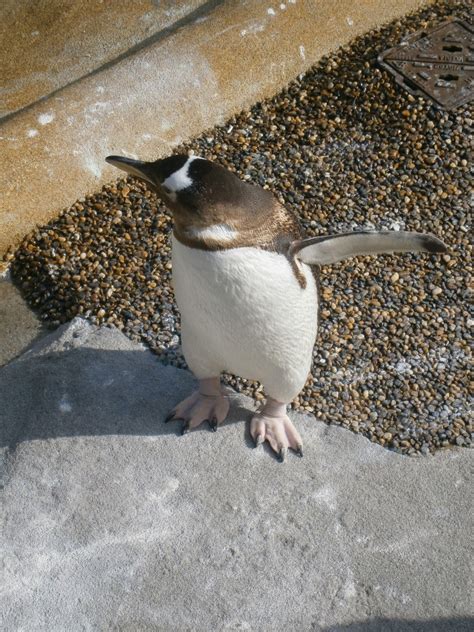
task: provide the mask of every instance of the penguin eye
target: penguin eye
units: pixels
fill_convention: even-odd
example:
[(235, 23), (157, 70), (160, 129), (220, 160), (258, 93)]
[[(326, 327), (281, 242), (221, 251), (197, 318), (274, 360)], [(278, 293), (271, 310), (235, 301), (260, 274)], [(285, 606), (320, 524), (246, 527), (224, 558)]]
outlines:
[(168, 194), (168, 195), (172, 193), (171, 189), (167, 188), (169, 187), (163, 186), (162, 187), (163, 191), (167, 194)]

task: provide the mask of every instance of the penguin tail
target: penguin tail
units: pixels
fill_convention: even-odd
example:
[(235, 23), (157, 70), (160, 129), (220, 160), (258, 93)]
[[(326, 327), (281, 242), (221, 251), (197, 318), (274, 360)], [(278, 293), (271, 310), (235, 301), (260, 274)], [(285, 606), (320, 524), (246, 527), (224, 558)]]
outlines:
[(290, 256), (295, 257), (302, 262), (312, 265), (318, 265), (331, 264), (354, 256), (406, 252), (445, 253), (448, 247), (439, 239), (433, 235), (420, 233), (401, 231), (355, 231), (355, 232), (316, 237), (296, 241), (291, 244), (289, 252)]

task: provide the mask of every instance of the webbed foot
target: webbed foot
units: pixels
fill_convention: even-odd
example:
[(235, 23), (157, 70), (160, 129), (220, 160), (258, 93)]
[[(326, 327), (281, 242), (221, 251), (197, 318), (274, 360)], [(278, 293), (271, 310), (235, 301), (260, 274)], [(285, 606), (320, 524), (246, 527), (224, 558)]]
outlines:
[(280, 461), (285, 461), (288, 453), (288, 448), (294, 450), (299, 456), (303, 456), (301, 437), (286, 413), (286, 404), (281, 403), (269, 398), (263, 408), (251, 419), (250, 430), (251, 435), (255, 442), (256, 446), (261, 445), (264, 441), (268, 441), (272, 449), (279, 457)]
[(179, 420), (183, 421), (182, 434), (186, 433), (207, 421), (212, 430), (216, 431), (219, 425), (223, 423), (228, 413), (230, 405), (227, 397), (222, 393), (219, 378), (208, 378), (199, 381), (199, 389), (187, 398), (178, 404), (166, 417), (165, 422), (175, 421)]

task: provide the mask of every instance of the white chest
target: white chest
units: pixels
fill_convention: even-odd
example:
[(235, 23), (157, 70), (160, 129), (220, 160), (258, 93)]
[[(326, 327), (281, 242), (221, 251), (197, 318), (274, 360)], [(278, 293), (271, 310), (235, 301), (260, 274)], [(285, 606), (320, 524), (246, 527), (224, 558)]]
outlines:
[(173, 279), (178, 306), (181, 312), (183, 340), (187, 337), (187, 348), (192, 338), (192, 348), (199, 348), (201, 354), (213, 353), (222, 370), (228, 370), (242, 376), (267, 381), (267, 373), (272, 370), (301, 367), (305, 379), (308, 371), (317, 328), (317, 290), (310, 268), (303, 264), (308, 287), (301, 288), (285, 256), (249, 247), (212, 252), (189, 248), (173, 238)]
[(207, 313), (211, 310), (205, 306), (211, 306), (220, 315), (231, 312), (233, 321), (241, 319), (247, 321), (249, 317), (254, 323), (259, 315), (264, 321), (282, 321), (284, 324), (299, 318), (300, 310), (314, 312), (317, 302), (314, 280), (310, 268), (303, 264), (303, 268), (307, 281), (307, 288), (301, 288), (286, 257), (277, 253), (265, 251), (257, 248), (247, 247), (212, 252), (186, 247), (173, 237), (173, 281), (180, 310), (185, 318), (191, 315), (190, 310), (197, 310), (201, 304)]

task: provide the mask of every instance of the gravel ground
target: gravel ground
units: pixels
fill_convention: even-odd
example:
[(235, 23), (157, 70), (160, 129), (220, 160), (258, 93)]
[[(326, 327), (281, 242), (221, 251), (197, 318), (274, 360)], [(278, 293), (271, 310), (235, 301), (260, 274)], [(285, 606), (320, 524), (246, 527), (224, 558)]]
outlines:
[[(189, 150), (227, 166), (244, 178), (268, 188), (296, 211), (310, 236), (359, 228), (407, 229), (435, 233), (451, 247), (445, 256), (406, 255), (356, 259), (322, 269), (322, 318), (312, 374), (293, 407), (313, 412), (324, 422), (343, 425), (391, 449), (412, 455), (429, 453), (440, 447), (469, 445), (472, 431), (469, 409), (469, 328), (474, 322), (468, 311), (470, 194), (469, 149), (474, 113), (472, 104), (448, 113), (401, 90), (387, 73), (377, 68), (376, 56), (408, 33), (435, 25), (448, 15), (469, 16), (470, 1), (440, 2), (357, 40), (326, 58), (274, 98), (257, 105), (176, 151)], [(158, 199), (141, 183), (128, 178), (106, 186), (99, 192), (75, 203), (57, 219), (26, 237), (12, 261), (12, 275), (32, 307), (53, 327), (81, 313), (96, 323), (111, 323), (132, 338), (146, 342), (167, 363), (185, 367), (179, 346), (179, 317), (171, 290), (170, 236), (172, 220)], [(261, 400), (263, 391), (258, 384), (228, 375), (225, 380), (235, 388)]]

